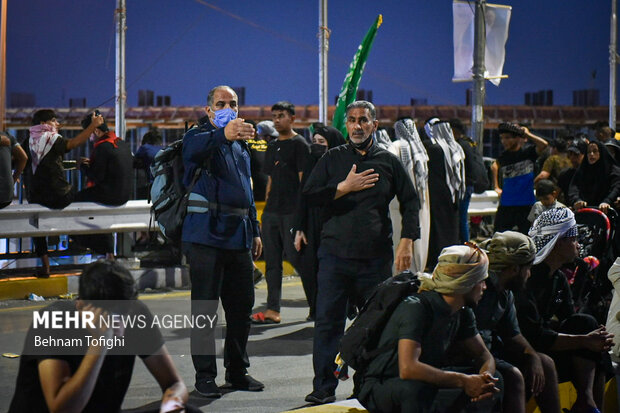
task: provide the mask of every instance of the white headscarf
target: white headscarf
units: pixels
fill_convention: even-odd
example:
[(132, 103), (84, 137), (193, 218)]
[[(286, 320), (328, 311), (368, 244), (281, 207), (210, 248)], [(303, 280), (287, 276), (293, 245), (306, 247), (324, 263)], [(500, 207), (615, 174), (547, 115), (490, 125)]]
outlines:
[(462, 199), (465, 193), (466, 188), (465, 183), (465, 163), (464, 165), (465, 155), (463, 149), (456, 141), (451, 128), (448, 122), (439, 121), (432, 124), (432, 135), (436, 143), (440, 145), (444, 153), (444, 158), (446, 173), (446, 183), (450, 190), (453, 202), (455, 203)]
[[(400, 154), (401, 162), (405, 165), (409, 164), (408, 160), (412, 157), (413, 166), (413, 170), (415, 178), (415, 188), (421, 204), (423, 204), (425, 199), (424, 193), (428, 184), (428, 162), (429, 158), (415, 126), (415, 122), (408, 118), (397, 121), (394, 126), (397, 140), (403, 143), (404, 148), (401, 148)], [(402, 149), (407, 148), (409, 149), (406, 151)]]

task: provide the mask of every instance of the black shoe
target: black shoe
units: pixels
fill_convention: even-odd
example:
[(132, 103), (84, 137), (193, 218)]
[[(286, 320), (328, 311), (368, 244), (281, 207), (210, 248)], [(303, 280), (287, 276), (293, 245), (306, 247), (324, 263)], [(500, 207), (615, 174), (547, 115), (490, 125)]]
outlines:
[(336, 399), (334, 392), (330, 393), (324, 390), (313, 390), (313, 392), (309, 394), (305, 397), (305, 401), (310, 403), (317, 404), (324, 404), (334, 402)]
[(195, 384), (195, 388), (198, 393), (203, 396), (209, 398), (219, 398), (223, 395), (214, 380), (209, 379), (207, 380), (203, 380)]
[(254, 391), (260, 391), (264, 389), (264, 384), (253, 378), (248, 374), (246, 373), (242, 375), (232, 375), (226, 374), (226, 382), (225, 387), (229, 387), (237, 390)]

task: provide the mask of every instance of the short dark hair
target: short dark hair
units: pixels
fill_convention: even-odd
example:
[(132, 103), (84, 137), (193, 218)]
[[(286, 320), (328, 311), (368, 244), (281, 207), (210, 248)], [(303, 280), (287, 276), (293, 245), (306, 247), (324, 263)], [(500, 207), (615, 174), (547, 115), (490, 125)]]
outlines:
[(549, 141), (549, 145), (554, 148), (559, 152), (562, 153), (566, 152), (567, 148), (567, 142), (565, 139), (559, 138), (553, 138)]
[(346, 107), (346, 111), (345, 112), (347, 116), (350, 110), (358, 108), (367, 109), (368, 109), (369, 112), (373, 121), (376, 120), (376, 109), (374, 105), (370, 102), (363, 100), (359, 100), (351, 103)]
[(295, 114), (295, 106), (291, 103), (287, 101), (280, 101), (276, 103), (271, 107), (271, 111), (279, 110), (282, 111), (286, 111), (292, 116), (296, 115)]
[(145, 134), (142, 139), (142, 144), (161, 145), (162, 141), (162, 137), (160, 133), (157, 130), (153, 129), (154, 130), (150, 130), (146, 133)]
[(452, 129), (455, 130), (459, 131), (462, 135), (466, 135), (466, 131), (465, 127), (460, 119), (456, 118), (449, 119), (449, 123)]
[(38, 125), (45, 122), (49, 121), (57, 117), (54, 111), (50, 109), (42, 109), (40, 110), (39, 110), (33, 115), (32, 122), (33, 125)]
[[(93, 113), (92, 112), (88, 114), (82, 119), (81, 124), (82, 128), (85, 129), (89, 127), (92, 122), (92, 117)], [(105, 122), (103, 123), (96, 128), (100, 130), (103, 132), (108, 132), (109, 130), (109, 126)]]
[(539, 181), (538, 181), (535, 186), (536, 193), (536, 197), (540, 197), (547, 196), (553, 194), (554, 191), (558, 190), (558, 188), (556, 184), (552, 181), (547, 179), (543, 179)]
[(128, 270), (120, 264), (109, 260), (99, 260), (88, 265), (84, 270), (79, 278), (79, 298), (83, 300), (129, 300), (137, 298), (137, 289), (133, 278)]
[(211, 89), (208, 94), (207, 99), (207, 106), (212, 106), (213, 104), (214, 93), (218, 90), (222, 89), (226, 89), (230, 90), (238, 99), (238, 97), (236, 93), (232, 87), (225, 85), (220, 85)]

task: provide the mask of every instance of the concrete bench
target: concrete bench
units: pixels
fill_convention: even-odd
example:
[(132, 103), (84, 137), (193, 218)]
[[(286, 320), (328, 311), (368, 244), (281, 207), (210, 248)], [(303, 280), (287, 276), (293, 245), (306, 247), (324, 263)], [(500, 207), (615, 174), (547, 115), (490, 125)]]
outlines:
[(150, 204), (145, 200), (132, 200), (121, 206), (107, 206), (91, 202), (75, 202), (61, 210), (53, 210), (38, 204), (14, 204), (0, 210), (0, 238), (17, 238), (71, 234), (89, 234), (145, 231), (149, 229), (150, 215)]

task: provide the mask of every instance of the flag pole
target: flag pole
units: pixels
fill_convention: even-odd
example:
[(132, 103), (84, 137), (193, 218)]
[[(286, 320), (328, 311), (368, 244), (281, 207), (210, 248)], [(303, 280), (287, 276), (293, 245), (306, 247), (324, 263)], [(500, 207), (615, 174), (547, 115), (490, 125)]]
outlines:
[(474, 142), (478, 143), (478, 149), (482, 154), (483, 148), (484, 118), (483, 109), (485, 98), (485, 79), (484, 75), (485, 69), (485, 63), (486, 31), (484, 18), (485, 4), (485, 0), (477, 0), (475, 6), (474, 29), (473, 75), (473, 99), (471, 123), (471, 132)]
[(124, 140), (126, 127), (125, 122), (126, 99), (125, 78), (125, 58), (126, 14), (126, 0), (117, 0), (117, 7), (115, 11), (116, 23), (116, 75), (115, 84), (116, 88), (115, 95), (115, 132), (118, 137)]
[(609, 127), (616, 131), (616, 86), (617, 56), (617, 0), (611, 0), (611, 11), (610, 34), (610, 44), (609, 48), (610, 56), (609, 58), (610, 64), (609, 103)]
[(319, 0), (319, 122), (321, 122), (325, 125), (327, 125), (328, 86), (327, 79), (327, 53), (329, 49), (329, 30), (327, 27), (327, 0)]

